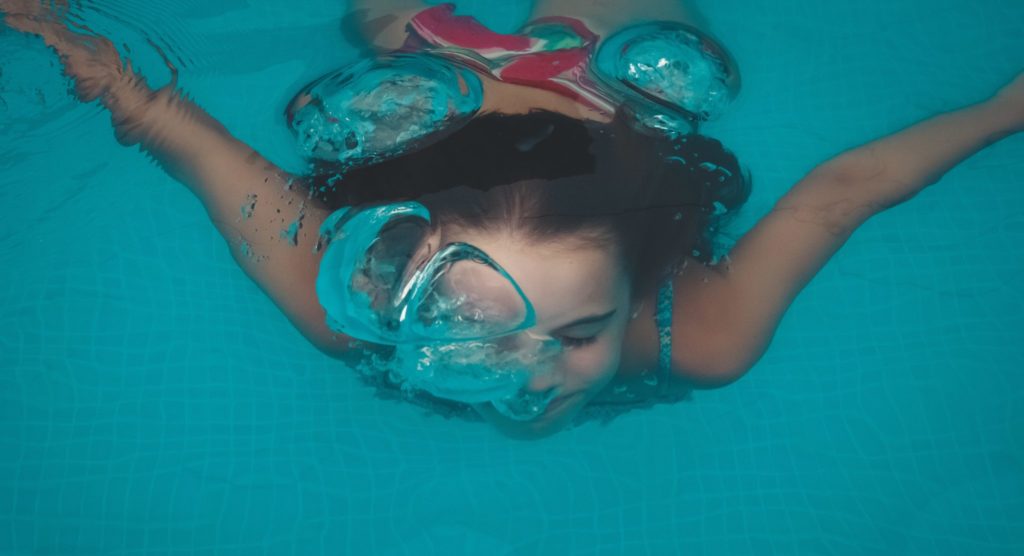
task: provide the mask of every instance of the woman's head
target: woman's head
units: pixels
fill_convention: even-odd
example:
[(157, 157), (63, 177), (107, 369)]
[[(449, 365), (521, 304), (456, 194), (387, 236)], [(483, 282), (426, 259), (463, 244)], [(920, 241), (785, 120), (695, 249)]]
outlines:
[[(544, 111), (516, 116), (483, 115), (436, 143), (396, 158), (348, 170), (319, 198), (332, 207), (415, 200), (430, 209), (433, 231), (420, 249), (429, 252), (452, 242), (470, 243), (483, 250), (512, 276), (535, 307), (537, 321), (530, 334), (558, 339), (563, 348), (556, 365), (561, 384), (553, 385), (538, 377), (530, 388), (560, 387), (560, 395), (572, 395), (565, 403), (556, 404), (540, 421), (559, 424), (610, 380), (618, 366), (625, 330), (634, 311), (685, 256), (710, 261), (712, 230), (727, 213), (746, 201), (750, 183), (741, 175), (736, 159), (715, 140), (692, 134), (673, 140), (636, 130), (624, 116), (608, 124), (581, 121)], [(321, 168), (325, 184), (333, 169)]]

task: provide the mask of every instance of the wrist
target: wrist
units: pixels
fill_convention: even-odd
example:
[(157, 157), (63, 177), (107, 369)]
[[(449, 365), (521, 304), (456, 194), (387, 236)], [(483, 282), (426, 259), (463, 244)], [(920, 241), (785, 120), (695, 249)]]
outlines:
[(117, 77), (112, 84), (108, 86), (101, 96), (100, 101), (112, 114), (116, 118), (121, 115), (132, 113), (142, 110), (152, 97), (152, 92), (148, 87), (144, 79), (129, 70)]
[(157, 94), (149, 88), (144, 79), (129, 70), (116, 80), (103, 94), (100, 99), (101, 103), (109, 110), (116, 137), (121, 144), (127, 146), (139, 143), (144, 134), (146, 118), (152, 113), (153, 102)]
[(985, 102), (986, 106), (992, 111), (994, 119), (1003, 122), (1007, 128), (1005, 133), (1010, 134), (1024, 131), (1024, 98), (1018, 95), (999, 93), (994, 96)]

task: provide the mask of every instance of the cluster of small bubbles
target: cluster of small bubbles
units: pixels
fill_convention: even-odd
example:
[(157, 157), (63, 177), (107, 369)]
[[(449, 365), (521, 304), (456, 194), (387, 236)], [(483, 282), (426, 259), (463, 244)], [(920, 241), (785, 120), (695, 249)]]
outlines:
[(239, 246), (239, 249), (243, 256), (247, 258), (253, 258), (254, 253), (250, 245), (247, 241), (242, 241)]
[(318, 253), (325, 248), (328, 243), (330, 242), (330, 238), (321, 232), (314, 243), (312, 250), (313, 253)]
[(300, 205), (298, 213), (294, 221), (284, 230), (280, 231), (280, 237), (288, 242), (293, 246), (297, 246), (298, 234), (299, 231), (302, 227), (302, 223), (305, 217), (305, 200)]
[(439, 397), (470, 403), (477, 403), (511, 395), (523, 385), (526, 379), (522, 369), (522, 363), (499, 351), (493, 343), (475, 341), (419, 346), (403, 345), (397, 350), (394, 370), (409, 387), (419, 388)]
[(728, 170), (716, 164), (709, 162), (704, 162), (699, 165), (700, 168), (705, 170), (709, 172), (723, 172), (729, 176), (733, 175)]
[(511, 419), (525, 421), (532, 419), (544, 412), (550, 402), (557, 394), (557, 390), (553, 389), (541, 392), (533, 392), (521, 388), (515, 395), (490, 402), (498, 412)]
[(293, 246), (297, 246), (297, 240), (298, 232), (301, 226), (301, 216), (295, 220), (285, 229), (280, 231), (280, 237)]
[(638, 124), (643, 128), (657, 130), (664, 134), (669, 140), (674, 141), (685, 133), (679, 130), (685, 129), (687, 133), (690, 131), (690, 122), (684, 118), (664, 113), (652, 113), (648, 110), (638, 110), (635, 117)]
[(713, 204), (713, 210), (714, 208), (713, 215), (715, 216), (719, 216), (728, 212), (728, 208), (724, 204), (719, 201), (715, 201)]
[(241, 215), (243, 219), (247, 219), (253, 216), (255, 208), (257, 201), (257, 195), (251, 193), (246, 196), (246, 201), (240, 208)]

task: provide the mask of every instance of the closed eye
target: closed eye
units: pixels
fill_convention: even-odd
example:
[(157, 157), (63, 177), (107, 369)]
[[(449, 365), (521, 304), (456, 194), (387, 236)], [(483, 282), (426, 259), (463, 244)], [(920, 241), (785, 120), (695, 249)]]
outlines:
[(597, 335), (581, 338), (565, 336), (558, 336), (558, 339), (565, 348), (572, 349), (579, 348), (594, 343), (597, 339)]
[(559, 328), (553, 336), (558, 339), (566, 349), (578, 349), (594, 343), (605, 328), (611, 318), (618, 310), (614, 309), (605, 313), (582, 318)]

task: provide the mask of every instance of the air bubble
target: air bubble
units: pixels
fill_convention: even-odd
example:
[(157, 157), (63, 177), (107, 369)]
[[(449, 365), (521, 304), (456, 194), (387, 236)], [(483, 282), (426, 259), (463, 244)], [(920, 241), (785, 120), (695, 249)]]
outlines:
[(716, 164), (708, 162), (704, 162), (699, 165), (700, 168), (705, 170), (708, 172), (717, 172), (725, 175), (718, 180), (723, 182), (725, 177), (732, 177), (732, 172), (725, 168)]
[(241, 215), (243, 219), (247, 219), (253, 216), (257, 200), (257, 194), (248, 194), (246, 198), (246, 202), (240, 207)]
[(299, 220), (295, 220), (285, 229), (280, 232), (280, 237), (285, 240), (293, 246), (297, 245), (297, 235), (300, 227)]
[(300, 208), (297, 216), (287, 229), (281, 231), (280, 237), (288, 241), (291, 245), (296, 246), (298, 233), (302, 226), (302, 222), (305, 216), (304, 207), (304, 203)]

